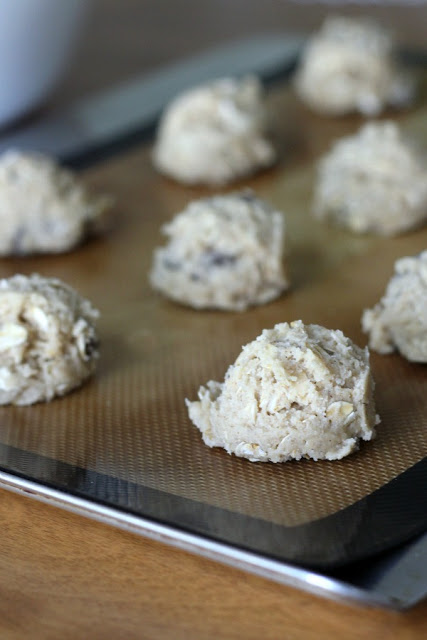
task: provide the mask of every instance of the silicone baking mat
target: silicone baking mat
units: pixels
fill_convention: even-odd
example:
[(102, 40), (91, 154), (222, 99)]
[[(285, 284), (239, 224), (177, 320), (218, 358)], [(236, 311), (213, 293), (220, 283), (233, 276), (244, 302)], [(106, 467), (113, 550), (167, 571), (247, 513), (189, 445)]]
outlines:
[[(381, 417), (377, 439), (342, 461), (301, 461), (282, 464), (256, 464), (204, 446), (199, 433), (188, 419), (184, 398), (196, 399), (198, 387), (210, 379), (221, 380), (243, 345), (274, 323), (299, 319), (339, 329), (362, 346), (367, 343), (359, 328), (362, 310), (373, 305), (382, 294), (396, 258), (417, 253), (427, 247), (427, 229), (419, 230), (391, 240), (357, 235), (318, 222), (310, 215), (315, 160), (335, 138), (355, 131), (363, 123), (359, 118), (323, 119), (308, 112), (295, 98), (290, 87), (284, 84), (269, 94), (271, 112), (275, 121), (280, 160), (277, 166), (232, 188), (250, 187), (286, 214), (288, 259), (292, 290), (273, 303), (241, 313), (196, 311), (171, 303), (150, 289), (147, 278), (154, 247), (161, 243), (160, 226), (193, 199), (213, 193), (206, 189), (182, 187), (155, 173), (150, 160), (150, 143), (116, 155), (83, 172), (81, 177), (92, 189), (112, 194), (116, 201), (112, 231), (66, 255), (1, 260), (0, 277), (36, 272), (63, 279), (100, 308), (101, 357), (95, 378), (68, 396), (36, 407), (0, 407), (0, 468), (81, 497), (242, 548), (310, 567), (332, 570), (399, 544), (426, 530), (427, 374), (425, 366), (406, 362), (400, 355), (382, 356), (371, 354), (378, 412)], [(397, 117), (403, 128), (427, 145), (426, 109), (421, 96), (415, 108)]]

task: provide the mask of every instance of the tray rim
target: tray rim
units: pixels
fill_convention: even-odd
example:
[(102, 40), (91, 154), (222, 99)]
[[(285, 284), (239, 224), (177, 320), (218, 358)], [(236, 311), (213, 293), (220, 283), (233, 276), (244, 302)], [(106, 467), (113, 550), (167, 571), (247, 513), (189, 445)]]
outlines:
[(400, 611), (406, 608), (404, 604), (395, 598), (361, 588), (323, 574), (237, 548), (231, 545), (215, 541), (207, 537), (187, 532), (174, 527), (156, 522), (146, 517), (134, 515), (60, 490), (54, 489), (43, 484), (0, 470), (0, 488), (40, 501), (46, 504), (66, 510), (85, 517), (153, 540), (253, 574), (287, 586), (298, 588), (306, 592), (336, 601), (367, 606), (372, 606)]

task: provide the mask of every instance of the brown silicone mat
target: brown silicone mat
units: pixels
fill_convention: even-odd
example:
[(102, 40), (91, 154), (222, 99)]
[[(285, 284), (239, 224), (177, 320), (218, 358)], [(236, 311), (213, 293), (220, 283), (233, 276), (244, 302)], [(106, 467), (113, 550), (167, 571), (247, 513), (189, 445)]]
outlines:
[[(299, 461), (280, 465), (252, 463), (206, 447), (187, 417), (184, 397), (195, 399), (199, 385), (210, 379), (222, 379), (227, 366), (235, 359), (242, 345), (256, 337), (263, 328), (298, 318), (341, 330), (362, 346), (367, 343), (359, 328), (362, 309), (373, 305), (382, 294), (396, 258), (427, 249), (427, 228), (391, 240), (355, 235), (315, 222), (309, 213), (314, 172), (312, 160), (327, 149), (332, 139), (356, 130), (362, 121), (357, 118), (328, 120), (310, 114), (298, 104), (288, 87), (283, 87), (271, 93), (271, 109), (277, 120), (282, 160), (276, 168), (236, 186), (249, 186), (286, 213), (292, 290), (276, 302), (241, 314), (197, 311), (175, 305), (151, 291), (147, 281), (153, 247), (162, 242), (158, 227), (184, 207), (189, 200), (211, 192), (179, 186), (156, 174), (151, 165), (148, 148), (137, 148), (98, 165), (84, 173), (85, 181), (95, 189), (115, 195), (116, 227), (105, 237), (92, 241), (69, 255), (24, 259), (5, 259), (0, 262), (0, 277), (35, 272), (63, 279), (93, 301), (102, 314), (99, 326), (103, 349), (96, 376), (86, 386), (64, 398), (29, 408), (0, 408), (0, 443), (62, 462), (279, 525), (294, 527), (331, 515), (365, 497), (422, 459), (427, 453), (427, 371), (425, 366), (405, 362), (401, 357), (372, 355), (378, 413), (382, 419), (375, 442), (364, 444), (359, 452), (338, 462)], [(398, 117), (404, 129), (415, 134), (427, 147), (427, 110), (421, 105)]]

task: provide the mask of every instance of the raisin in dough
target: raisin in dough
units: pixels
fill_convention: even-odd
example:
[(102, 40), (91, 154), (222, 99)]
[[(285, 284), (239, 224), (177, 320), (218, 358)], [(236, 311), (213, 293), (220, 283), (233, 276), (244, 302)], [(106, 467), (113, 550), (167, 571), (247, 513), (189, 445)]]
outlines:
[(84, 299), (73, 289), (55, 278), (45, 278), (33, 273), (30, 277), (19, 275), (0, 280), (0, 404), (27, 405), (61, 396), (80, 385), (93, 373), (98, 355), (98, 342), (95, 325), (98, 314), (89, 301)]
[(396, 235), (425, 224), (427, 217), (427, 165), (415, 148), (404, 137), (396, 124), (388, 121), (365, 124), (357, 134), (341, 139), (334, 144), (331, 150), (319, 163), (317, 180), (314, 197), (314, 212), (319, 218), (331, 220), (355, 232), (368, 232), (386, 236)]
[(283, 462), (292, 459), (308, 458), (333, 460), (342, 458), (357, 448), (359, 439), (370, 440), (375, 436), (374, 426), (379, 421), (375, 413), (373, 394), (373, 382), (370, 371), (368, 349), (361, 350), (339, 331), (332, 331), (317, 325), (305, 325), (300, 321), (275, 325), (273, 330), (264, 330), (258, 338), (245, 346), (234, 364), (229, 367), (223, 384), (212, 380), (199, 389), (199, 401), (191, 402), (186, 400), (190, 418), (199, 429), (206, 444), (211, 447), (223, 447), (229, 453), (255, 461)]
[(152, 286), (171, 299), (197, 309), (210, 308), (241, 311), (252, 305), (263, 304), (279, 296), (288, 286), (283, 264), (284, 224), (283, 215), (248, 191), (193, 201), (168, 224), (161, 229), (169, 239), (169, 244), (155, 251), (152, 271), (150, 277)]
[(248, 77), (241, 80), (225, 78), (191, 90), (177, 97), (168, 107), (161, 120), (153, 155), (154, 163), (158, 170), (183, 183), (196, 184), (221, 185), (250, 174), (273, 163), (275, 159), (275, 150), (266, 135), (267, 119), (260, 83), (255, 77)]
[(21, 255), (37, 253), (57, 253), (67, 251), (82, 242), (86, 237), (104, 225), (105, 217), (110, 205), (110, 199), (106, 197), (91, 198), (71, 172), (58, 166), (53, 160), (42, 155), (8, 151), (0, 157), (0, 255)]
[(367, 116), (377, 115), (388, 105), (396, 107), (407, 105), (411, 100), (414, 92), (412, 80), (398, 69), (393, 56), (394, 45), (390, 34), (370, 19), (342, 17), (329, 17), (325, 21), (320, 30), (309, 42), (304, 51), (295, 80), (296, 90), (302, 100), (308, 104), (313, 110), (328, 115), (339, 115), (355, 111)]
[(406, 359), (416, 362), (427, 362), (427, 250), (417, 256), (400, 258), (395, 264), (394, 273), (387, 286), (385, 294), (380, 301), (374, 308), (364, 311), (362, 318), (362, 328), (369, 336), (369, 347), (383, 355), (398, 350)]

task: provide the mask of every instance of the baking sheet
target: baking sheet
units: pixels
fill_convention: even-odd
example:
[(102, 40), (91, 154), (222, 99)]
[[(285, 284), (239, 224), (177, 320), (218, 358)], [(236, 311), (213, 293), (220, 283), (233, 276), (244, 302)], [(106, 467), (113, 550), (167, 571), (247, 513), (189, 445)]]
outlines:
[[(360, 331), (360, 313), (378, 300), (392, 271), (394, 259), (426, 249), (427, 229), (393, 239), (356, 236), (313, 220), (310, 209), (315, 160), (335, 138), (357, 130), (360, 118), (324, 119), (309, 113), (298, 103), (287, 84), (270, 93), (270, 107), (276, 121), (281, 159), (278, 166), (233, 188), (249, 186), (286, 213), (292, 291), (271, 304), (242, 313), (195, 311), (173, 304), (151, 290), (147, 280), (153, 248), (162, 241), (158, 228), (191, 200), (213, 192), (180, 186), (156, 174), (150, 162), (150, 146), (142, 146), (108, 160), (83, 173), (84, 180), (94, 189), (116, 196), (115, 224), (111, 232), (67, 255), (1, 260), (0, 276), (35, 272), (64, 279), (100, 308), (101, 358), (96, 376), (87, 385), (66, 397), (44, 405), (0, 408), (0, 463), (2, 468), (71, 493), (243, 548), (312, 567), (333, 569), (397, 545), (426, 529), (426, 375), (425, 366), (408, 363), (398, 356), (372, 355), (378, 411), (382, 419), (377, 439), (343, 461), (302, 461), (283, 464), (255, 464), (206, 447), (187, 416), (184, 397), (195, 398), (199, 385), (210, 379), (222, 379), (226, 369), (239, 353), (241, 346), (275, 323), (297, 319), (339, 329), (362, 346), (367, 341)], [(427, 145), (426, 111), (422, 96), (417, 107), (397, 117), (404, 128)]]

